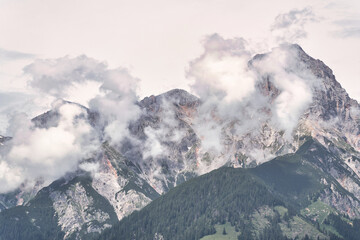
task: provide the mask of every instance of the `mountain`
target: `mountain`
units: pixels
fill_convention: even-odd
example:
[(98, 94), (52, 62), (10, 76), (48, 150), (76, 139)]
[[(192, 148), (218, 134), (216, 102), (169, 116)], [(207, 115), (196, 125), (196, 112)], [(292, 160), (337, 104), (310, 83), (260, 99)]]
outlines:
[(254, 168), (238, 169), (226, 167), (221, 168), (204, 175), (192, 179), (171, 190), (142, 209), (126, 217), (113, 227), (104, 231), (100, 239), (206, 239), (216, 233), (215, 227), (219, 225), (221, 230), (225, 227), (229, 229), (234, 228), (237, 236), (233, 239), (303, 239), (307, 236), (312, 239), (358, 239), (360, 221), (352, 219), (332, 206), (327, 199), (337, 192), (340, 198), (358, 201), (352, 194), (339, 185), (337, 181), (325, 170), (327, 166), (320, 160), (324, 157), (333, 155), (314, 139), (309, 138), (296, 153), (282, 156)]
[[(245, 215), (262, 214), (270, 209), (270, 218), (287, 210), (290, 219), (273, 222), (269, 220), (268, 227), (276, 229), (280, 225), (282, 235), (292, 238), (281, 225), (282, 221), (289, 223), (288, 232), (300, 225), (318, 229), (311, 236), (329, 237), (331, 232), (338, 237), (348, 239), (333, 223), (344, 224), (337, 217), (355, 226), (360, 215), (359, 209), (360, 191), (360, 121), (360, 106), (355, 100), (351, 99), (335, 78), (330, 68), (320, 61), (308, 56), (299, 45), (284, 45), (269, 53), (256, 55), (248, 62), (248, 70), (253, 72), (258, 80), (253, 94), (239, 106), (232, 108), (231, 114), (222, 114), (222, 109), (183, 90), (175, 89), (157, 96), (150, 96), (136, 103), (142, 113), (128, 125), (129, 134), (120, 142), (115, 144), (104, 138), (104, 124), (99, 113), (75, 103), (64, 101), (49, 111), (32, 119), (36, 128), (46, 128), (56, 127), (60, 119), (59, 107), (73, 104), (85, 111), (75, 118), (83, 118), (94, 128), (101, 143), (97, 152), (91, 158), (82, 160), (79, 164), (95, 164), (98, 171), (90, 172), (79, 168), (47, 186), (41, 179), (31, 188), (23, 186), (12, 192), (0, 195), (0, 238), (5, 239), (63, 239), (85, 239), (98, 236), (106, 229), (116, 226), (106, 234), (126, 228), (121, 234), (131, 234), (129, 230), (137, 228), (132, 221), (157, 221), (153, 217), (140, 220), (143, 215), (155, 213), (148, 209), (169, 198), (179, 198), (179, 202), (187, 200), (178, 192), (191, 187), (191, 193), (200, 193), (204, 195), (200, 222), (190, 221), (192, 215), (182, 215), (190, 222), (182, 232), (198, 237), (210, 233), (220, 224), (229, 224), (239, 230), (254, 223), (236, 223), (228, 217), (229, 212), (233, 207), (247, 209)], [(234, 184), (219, 194), (223, 199), (215, 199), (214, 195), (206, 195), (209, 188), (201, 188), (200, 181), (214, 182), (216, 178), (229, 174), (235, 179), (216, 185), (218, 193), (225, 186)], [(309, 95), (300, 95), (288, 102), (300, 103), (283, 109), (284, 103), (280, 101), (287, 93), (286, 83), (296, 90), (304, 88), (310, 91)], [(255, 188), (262, 192), (251, 197), (257, 198), (264, 194), (270, 198), (252, 204), (231, 199), (233, 192), (247, 197), (250, 190)], [(220, 150), (205, 147), (206, 135), (214, 130), (218, 132)], [(147, 228), (142, 237), (160, 238), (160, 234), (174, 240), (174, 235)], [(291, 61), (285, 61), (280, 75), (271, 68), (284, 54), (290, 56)], [(215, 207), (220, 209), (220, 205), (227, 206), (219, 216), (215, 216), (211, 223), (208, 216)], [(0, 151), (5, 151), (11, 144), (11, 138), (0, 137)], [(318, 207), (330, 211), (328, 215), (315, 216)], [(243, 179), (249, 186), (239, 183), (229, 184), (237, 178)], [(284, 111), (288, 117), (284, 120), (279, 118)], [(196, 195), (187, 194), (197, 204)], [(199, 209), (189, 204), (189, 212)], [(168, 219), (174, 225), (176, 219)], [(322, 219), (312, 222), (311, 218)], [(298, 83), (305, 80), (305, 85)], [(212, 204), (213, 208), (204, 207)], [(143, 208), (144, 210), (130, 214)]]

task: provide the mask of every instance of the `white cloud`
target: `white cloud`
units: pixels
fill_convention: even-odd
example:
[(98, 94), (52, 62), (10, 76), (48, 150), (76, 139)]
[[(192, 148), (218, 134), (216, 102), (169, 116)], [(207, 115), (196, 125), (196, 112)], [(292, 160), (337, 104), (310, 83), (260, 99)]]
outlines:
[(273, 109), (273, 122), (279, 128), (285, 130), (288, 136), (291, 136), (293, 130), (296, 126), (301, 115), (307, 108), (312, 101), (312, 92), (315, 87), (319, 86), (319, 82), (314, 75), (309, 72), (304, 64), (303, 65), (298, 57), (298, 48), (290, 45), (284, 45), (280, 47), (273, 49), (273, 51), (265, 57), (260, 60), (254, 62), (256, 69), (263, 75), (267, 75), (271, 76), (271, 80), (280, 91), (279, 96), (277, 96), (272, 107)]
[[(256, 99), (256, 85), (258, 81), (257, 74), (248, 68), (248, 63), (251, 58), (250, 52), (247, 47), (247, 42), (243, 39), (238, 38), (232, 39), (225, 39), (216, 33), (206, 38), (204, 45), (204, 53), (190, 63), (189, 69), (187, 75), (195, 81), (191, 86), (194, 93), (198, 95), (203, 103), (198, 110), (198, 117), (194, 123), (194, 128), (199, 137), (202, 139), (202, 147), (204, 151), (212, 151), (221, 152), (223, 147), (221, 136), (222, 128), (227, 124), (235, 119), (244, 119), (252, 116), (256, 108), (252, 109), (262, 98)], [(244, 120), (243, 123), (249, 128), (248, 121)]]
[(146, 127), (144, 130), (144, 134), (145, 133), (147, 138), (144, 144), (143, 149), (143, 158), (146, 159), (150, 157), (151, 157), (155, 158), (166, 154), (168, 152), (167, 151), (166, 147), (162, 145), (161, 140), (164, 140), (163, 136), (164, 130), (165, 129), (158, 129), (158, 132), (157, 130), (150, 127)]
[(190, 67), (187, 75), (195, 80), (191, 87), (196, 94), (202, 98), (208, 98), (212, 96), (216, 97), (220, 100), (223, 100), (228, 102), (235, 101), (240, 101), (254, 91), (255, 87), (255, 78), (252, 72), (248, 71), (247, 66), (249, 60), (251, 56), (245, 47), (246, 43), (244, 39), (237, 38), (233, 39), (224, 39), (220, 36), (215, 34), (208, 37), (204, 43), (205, 52), (201, 56), (190, 63)]
[(99, 113), (104, 128), (105, 138), (115, 143), (119, 143), (125, 137), (129, 136), (128, 124), (133, 120), (135, 120), (139, 117), (141, 112), (140, 109), (136, 103), (138, 99), (136, 91), (139, 79), (135, 78), (125, 69), (117, 69), (107, 71), (100, 89), (102, 93), (90, 100), (89, 105), (90, 109)]
[(59, 98), (67, 98), (70, 96), (68, 91), (71, 90), (77, 86), (79, 88), (77, 94), (87, 94), (86, 90), (81, 89), (87, 82), (103, 82), (105, 75), (107, 72), (107, 65), (94, 59), (86, 57), (85, 55), (74, 58), (66, 57), (55, 59), (39, 59), (24, 68), (24, 73), (30, 76), (29, 83), (30, 86), (46, 94)]
[(7, 162), (5, 161), (0, 157), (0, 193), (8, 192), (13, 190), (17, 187), (24, 181), (23, 174), (19, 168), (13, 166), (9, 166)]
[(66, 57), (55, 59), (39, 59), (24, 68), (24, 72), (29, 76), (29, 85), (44, 94), (49, 95), (55, 98), (61, 98), (72, 101), (75, 101), (89, 107), (93, 111), (100, 113), (100, 121), (104, 128), (105, 138), (118, 143), (128, 134), (127, 126), (130, 120), (134, 120), (140, 113), (139, 107), (135, 104), (138, 99), (136, 91), (137, 91), (139, 79), (132, 77), (128, 70), (123, 68), (109, 69), (106, 63), (82, 55), (74, 58)]
[(179, 143), (186, 134), (185, 130), (181, 126), (181, 122), (176, 118), (175, 113), (175, 108), (173, 103), (179, 101), (173, 97), (167, 98), (163, 95), (161, 95), (162, 97), (158, 99), (160, 106), (159, 112), (156, 113), (156, 118), (158, 117), (160, 121), (156, 126), (149, 126), (145, 127), (144, 132), (146, 136), (146, 139), (142, 148), (143, 158), (146, 159), (150, 157), (155, 158), (171, 154), (170, 148), (169, 144), (174, 143), (180, 144)]
[(53, 111), (57, 111), (60, 116), (57, 126), (46, 128), (36, 128), (30, 120), (23, 114), (18, 114), (14, 116), (8, 130), (12, 137), (9, 147), (2, 155), (0, 164), (4, 167), (0, 174), (0, 182), (9, 184), (0, 184), (0, 192), (5, 192), (16, 189), (21, 184), (25, 184), (25, 186), (30, 186), (40, 179), (47, 184), (61, 177), (68, 172), (75, 171), (82, 160), (93, 157), (100, 145), (97, 134), (87, 120), (87, 112), (82, 108), (74, 104), (64, 104), (56, 105)]

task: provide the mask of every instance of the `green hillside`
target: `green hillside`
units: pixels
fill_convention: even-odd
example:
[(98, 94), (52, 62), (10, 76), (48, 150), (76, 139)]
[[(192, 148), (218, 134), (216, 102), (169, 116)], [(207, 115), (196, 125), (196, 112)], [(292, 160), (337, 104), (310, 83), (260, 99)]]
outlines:
[[(356, 239), (360, 234), (360, 228), (356, 228), (359, 220), (351, 220), (330, 206), (321, 201), (319, 197), (329, 186), (322, 183), (322, 179), (334, 183), (340, 193), (351, 195), (336, 182), (333, 177), (321, 168), (318, 159), (334, 156), (314, 140), (310, 139), (296, 153), (283, 156), (251, 169), (237, 169), (224, 167), (213, 171), (207, 174), (190, 180), (171, 190), (166, 194), (155, 200), (140, 211), (135, 212), (110, 229), (105, 230), (99, 239), (188, 239), (234, 239), (234, 234), (237, 239)], [(230, 235), (222, 234), (222, 228), (226, 227)]]
[[(55, 210), (50, 195), (53, 189), (55, 189), (59, 192), (65, 192), (70, 188), (77, 184), (83, 186), (87, 195), (91, 196), (93, 200), (93, 204), (103, 211), (110, 215), (106, 221), (108, 224), (112, 224), (118, 221), (113, 209), (107, 200), (96, 192), (91, 186), (91, 178), (88, 176), (80, 176), (82, 177), (77, 177), (68, 182), (61, 180), (56, 181), (49, 186), (41, 190), (34, 199), (24, 206), (19, 206), (5, 210), (0, 215), (0, 240), (18, 240), (35, 240), (64, 239), (64, 233), (58, 225), (58, 215)], [(93, 237), (94, 234), (85, 234), (85, 229), (90, 225), (84, 225), (79, 232), (68, 237), (68, 239), (76, 239), (79, 235), (81, 239), (86, 238)], [(89, 223), (95, 225), (99, 225), (99, 223), (95, 221)]]

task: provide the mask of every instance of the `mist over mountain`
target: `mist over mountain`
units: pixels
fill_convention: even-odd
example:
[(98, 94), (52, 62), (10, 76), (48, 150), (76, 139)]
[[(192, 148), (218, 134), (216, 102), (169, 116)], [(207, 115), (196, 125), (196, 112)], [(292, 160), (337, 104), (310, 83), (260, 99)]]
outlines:
[[(216, 233), (215, 226), (227, 224), (237, 229), (239, 239), (262, 239), (271, 229), (284, 238), (306, 238), (305, 234), (314, 239), (356, 239), (346, 235), (343, 224), (353, 231), (360, 216), (360, 107), (356, 100), (351, 99), (336, 79), (331, 69), (322, 62), (307, 55), (298, 44), (284, 44), (267, 53), (253, 55), (248, 49), (244, 38), (225, 39), (216, 34), (208, 37), (204, 44), (204, 52), (190, 63), (186, 76), (193, 80), (190, 93), (180, 89), (174, 89), (162, 94), (138, 99), (136, 93), (138, 80), (125, 69), (109, 69), (106, 64), (84, 56), (36, 61), (24, 69), (31, 77), (30, 85), (39, 91), (60, 99), (54, 102), (50, 110), (32, 119), (22, 113), (14, 115), (5, 137), (0, 137), (0, 239), (43, 239), (87, 239), (91, 237), (134, 239), (197, 239)], [(90, 100), (87, 107), (66, 100), (69, 89), (78, 84), (94, 84), (99, 86), (99, 94)], [(260, 190), (250, 197), (257, 199), (252, 205), (245, 199), (253, 187)], [(182, 218), (189, 219), (174, 232), (167, 230), (176, 228)], [(303, 232), (290, 232), (299, 229), (302, 223)], [(192, 206), (189, 200), (200, 201)], [(234, 208), (243, 209), (232, 214)]]

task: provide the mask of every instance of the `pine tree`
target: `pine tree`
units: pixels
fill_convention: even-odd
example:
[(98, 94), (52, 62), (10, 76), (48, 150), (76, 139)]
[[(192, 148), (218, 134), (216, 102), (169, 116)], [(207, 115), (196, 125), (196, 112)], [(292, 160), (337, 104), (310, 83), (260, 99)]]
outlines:
[(225, 235), (227, 234), (225, 227), (224, 226), (222, 234)]

